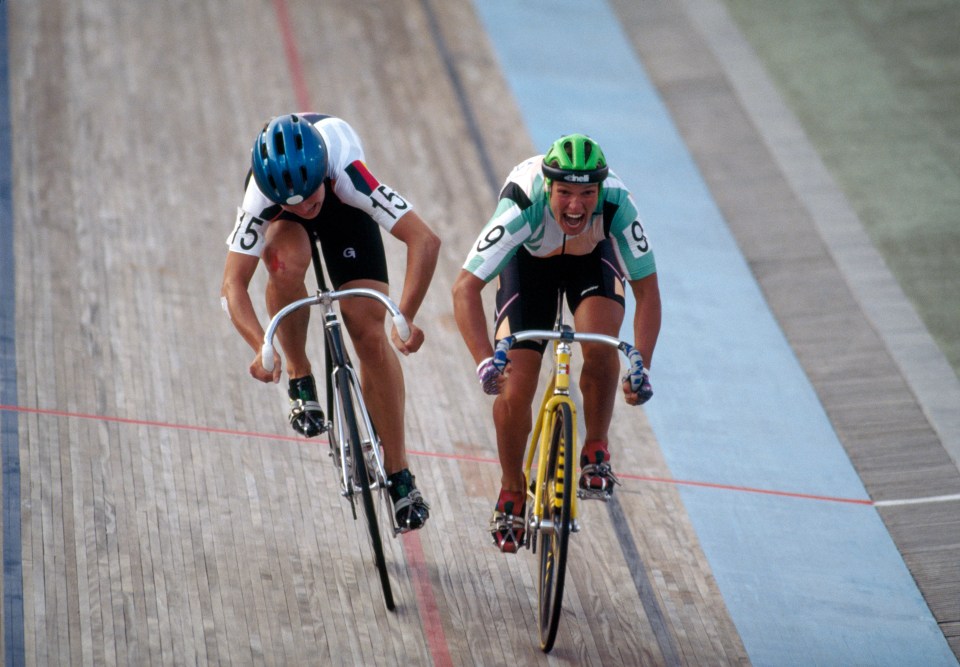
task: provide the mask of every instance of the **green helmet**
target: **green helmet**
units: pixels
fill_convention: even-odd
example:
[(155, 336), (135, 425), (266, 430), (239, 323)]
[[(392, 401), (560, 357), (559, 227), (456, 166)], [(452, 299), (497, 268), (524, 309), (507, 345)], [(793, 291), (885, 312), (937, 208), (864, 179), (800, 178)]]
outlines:
[(581, 134), (570, 134), (559, 138), (551, 146), (543, 160), (542, 171), (548, 183), (552, 180), (558, 180), (570, 183), (601, 183), (607, 177), (609, 169), (600, 146), (588, 136)]

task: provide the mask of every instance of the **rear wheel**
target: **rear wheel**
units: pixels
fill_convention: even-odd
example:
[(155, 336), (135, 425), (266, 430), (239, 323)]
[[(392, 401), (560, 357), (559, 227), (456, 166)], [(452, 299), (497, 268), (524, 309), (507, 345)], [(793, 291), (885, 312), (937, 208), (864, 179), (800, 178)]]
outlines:
[(544, 509), (543, 517), (545, 521), (540, 530), (540, 572), (538, 594), (540, 645), (543, 652), (549, 652), (554, 645), (561, 614), (569, 536), (572, 529), (573, 462), (569, 457), (574, 450), (572, 413), (569, 404), (560, 403), (557, 408), (550, 441), (546, 479), (541, 480)]

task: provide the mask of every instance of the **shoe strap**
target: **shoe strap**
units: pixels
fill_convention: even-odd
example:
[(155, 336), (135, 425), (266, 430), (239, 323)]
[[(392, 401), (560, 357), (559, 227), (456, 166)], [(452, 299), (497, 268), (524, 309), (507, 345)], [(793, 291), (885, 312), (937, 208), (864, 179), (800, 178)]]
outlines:
[(509, 491), (501, 488), (495, 510), (499, 512), (509, 512), (507, 505), (511, 503), (513, 508), (519, 508), (521, 515), (527, 495), (526, 491)]

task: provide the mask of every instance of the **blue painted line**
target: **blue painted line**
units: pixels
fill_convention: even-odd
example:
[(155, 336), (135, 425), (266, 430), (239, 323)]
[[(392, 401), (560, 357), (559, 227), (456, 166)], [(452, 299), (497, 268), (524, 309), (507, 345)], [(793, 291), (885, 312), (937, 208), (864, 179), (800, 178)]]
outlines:
[[(866, 500), (867, 495), (817, 397), (788, 344), (669, 115), (610, 8), (601, 0), (475, 0), (474, 7), (484, 24), (532, 139), (544, 149), (559, 135), (575, 131), (587, 132), (601, 143), (610, 163), (633, 191), (655, 248), (664, 305), (664, 323), (651, 374), (656, 394), (646, 411), (673, 476), (728, 485)], [(955, 659), (874, 507), (867, 505), (812, 503), (800, 499), (683, 487), (679, 491), (736, 627), (754, 664), (956, 665)], [(630, 337), (628, 312), (623, 336)]]
[[(14, 231), (13, 221), (11, 131), (9, 95), (9, 51), (7, 35), (7, 3), (0, 0), (0, 405), (17, 405), (15, 333), (15, 275), (13, 249)], [(1, 451), (3, 478), (2, 486), (3, 518), (3, 612), (5, 665), (21, 665), (25, 663), (20, 494), (20, 466), (18, 432), (18, 417), (16, 411), (1, 411), (0, 416)]]

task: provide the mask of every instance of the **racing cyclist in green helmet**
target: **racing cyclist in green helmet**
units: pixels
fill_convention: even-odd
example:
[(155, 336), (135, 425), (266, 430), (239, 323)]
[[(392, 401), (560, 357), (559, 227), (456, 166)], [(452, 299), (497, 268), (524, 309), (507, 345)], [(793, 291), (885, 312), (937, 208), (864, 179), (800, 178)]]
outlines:
[[(545, 155), (529, 158), (512, 169), (501, 190), (496, 210), (476, 239), (453, 286), (454, 315), (462, 337), (477, 366), (477, 376), (484, 392), (495, 395), (493, 412), (502, 477), (490, 529), (496, 546), (505, 552), (515, 552), (523, 536), (512, 519), (523, 516), (527, 482), (523, 474), (523, 458), (532, 423), (532, 403), (536, 393), (545, 343), (526, 341), (513, 346), (505, 373), (500, 373), (491, 362), (496, 340), (523, 329), (551, 329), (557, 316), (557, 293), (563, 292), (577, 331), (618, 336), (625, 312), (625, 287), (628, 282), (636, 303), (633, 325), (634, 343), (649, 368), (661, 326), (661, 304), (653, 252), (632, 197), (616, 174), (610, 170), (599, 144), (583, 134), (569, 134), (556, 140)], [(617, 351), (605, 345), (582, 345), (584, 363), (580, 379), (586, 435), (580, 458), (581, 470), (579, 485), (587, 497), (608, 499), (618, 481), (611, 468), (607, 440), (621, 368)], [(498, 276), (494, 333), (491, 341), (481, 299), (482, 288)], [(653, 395), (646, 372), (639, 391), (633, 393), (628, 382), (620, 384), (627, 404), (640, 405)]]

